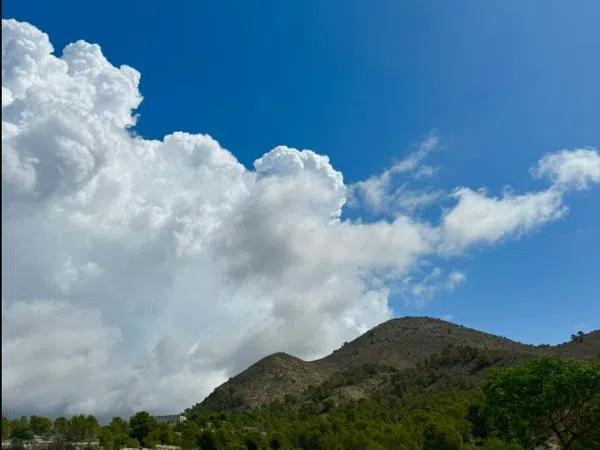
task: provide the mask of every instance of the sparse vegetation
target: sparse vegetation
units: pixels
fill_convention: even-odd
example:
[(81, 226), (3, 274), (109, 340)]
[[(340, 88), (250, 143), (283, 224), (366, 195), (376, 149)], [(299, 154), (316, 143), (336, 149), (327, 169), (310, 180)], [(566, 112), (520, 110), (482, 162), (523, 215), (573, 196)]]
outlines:
[(571, 339), (573, 342), (577, 342), (579, 343), (583, 342), (584, 335), (585, 335), (582, 331), (578, 331), (577, 334), (573, 334), (571, 335)]
[[(600, 355), (600, 332), (579, 336), (577, 341), (573, 341), (557, 346), (532, 346), (439, 320), (423, 317), (392, 319), (367, 332), (350, 343), (346, 343), (330, 355), (320, 360), (307, 362), (286, 354), (278, 353), (263, 359), (218, 388), (202, 402), (202, 407), (207, 410), (239, 411), (268, 405), (276, 401), (283, 401), (286, 394), (301, 398), (304, 393), (321, 385), (336, 385), (334, 397), (357, 399), (370, 397), (374, 384), (383, 382), (388, 373), (411, 368), (420, 374), (422, 364), (437, 364), (431, 358), (446, 359), (454, 372), (460, 372), (463, 386), (474, 386), (473, 381), (481, 377), (488, 367), (517, 365), (532, 358), (555, 355), (580, 359), (589, 359)], [(445, 376), (457, 377), (459, 373), (449, 373), (440, 360), (441, 365), (436, 376), (437, 384), (443, 384)], [(451, 364), (453, 358), (466, 364)], [(376, 373), (365, 374), (367, 367)]]

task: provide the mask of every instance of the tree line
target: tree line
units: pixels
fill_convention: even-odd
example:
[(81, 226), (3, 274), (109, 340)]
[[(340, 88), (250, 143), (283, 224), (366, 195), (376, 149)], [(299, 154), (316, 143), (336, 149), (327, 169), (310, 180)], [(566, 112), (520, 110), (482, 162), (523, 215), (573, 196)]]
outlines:
[[(186, 450), (251, 449), (356, 450), (526, 450), (550, 443), (564, 450), (583, 450), (600, 449), (600, 361), (582, 362), (548, 357), (529, 361), (516, 367), (494, 368), (488, 371), (481, 384), (471, 386), (442, 379), (445, 365), (449, 374), (452, 361), (474, 361), (470, 367), (486, 366), (494, 362), (469, 349), (438, 356), (435, 361), (420, 366), (421, 374), (413, 370), (389, 374), (389, 383), (368, 399), (343, 402), (331, 395), (335, 386), (360, 380), (378, 368), (368, 367), (338, 377), (324, 386), (313, 387), (306, 397), (275, 402), (267, 407), (229, 412), (208, 411), (195, 407), (187, 411), (187, 421), (173, 426), (156, 422), (148, 412), (139, 412), (127, 420), (115, 418), (107, 426), (100, 426), (93, 416), (76, 416), (70, 419), (61, 418), (54, 421), (36, 416), (14, 420), (3, 419), (2, 438), (24, 441), (36, 435), (53, 437), (59, 442), (75, 441), (98, 440), (105, 449), (142, 446), (151, 447), (161, 444), (177, 445)], [(416, 380), (429, 379), (428, 385), (421, 382), (415, 387)]]
[(60, 417), (53, 421), (47, 417), (33, 416), (10, 420), (3, 416), (2, 421), (2, 439), (13, 441), (13, 447), (19, 448), (24, 443), (32, 440), (36, 437), (51, 441), (56, 450), (72, 448), (74, 443), (88, 443), (97, 442), (106, 450), (117, 450), (124, 447), (137, 448), (141, 446), (152, 448), (159, 444), (170, 445), (181, 445), (181, 433), (177, 433), (172, 425), (157, 422), (148, 412), (143, 411), (137, 413), (127, 420), (115, 416), (107, 426), (100, 426), (95, 416), (76, 415), (69, 419)]

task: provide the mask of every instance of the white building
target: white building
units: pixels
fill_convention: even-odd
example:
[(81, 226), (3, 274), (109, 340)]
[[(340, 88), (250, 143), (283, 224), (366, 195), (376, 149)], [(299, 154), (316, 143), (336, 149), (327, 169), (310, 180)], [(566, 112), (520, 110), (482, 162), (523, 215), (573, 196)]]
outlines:
[(183, 422), (187, 419), (186, 418), (183, 414), (178, 414), (174, 415), (170, 415), (154, 416), (154, 419), (159, 423), (166, 423), (170, 425), (175, 425)]

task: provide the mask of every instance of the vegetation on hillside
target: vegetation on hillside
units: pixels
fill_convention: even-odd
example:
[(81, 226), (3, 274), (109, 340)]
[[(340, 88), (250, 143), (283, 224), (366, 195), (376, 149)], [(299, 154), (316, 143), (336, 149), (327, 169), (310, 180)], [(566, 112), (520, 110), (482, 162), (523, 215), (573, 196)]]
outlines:
[[(451, 348), (411, 369), (399, 370), (387, 367), (367, 365), (338, 374), (320, 385), (312, 387), (300, 396), (275, 402), (265, 407), (232, 412), (210, 411), (197, 406), (187, 411), (188, 421), (174, 426), (158, 423), (147, 413), (141, 411), (126, 421), (115, 417), (108, 426), (100, 427), (92, 416), (51, 421), (34, 416), (10, 421), (3, 417), (2, 438), (14, 440), (15, 445), (36, 435), (53, 436), (65, 449), (67, 440), (98, 440), (107, 449), (165, 444), (177, 445), (185, 449), (204, 449), (405, 450), (509, 450), (530, 449), (540, 444), (551, 442), (566, 450), (600, 449), (600, 361), (581, 362), (548, 357), (529, 361), (516, 367), (507, 367), (506, 355), (489, 353), (466, 347)], [(356, 400), (343, 397), (344, 389), (360, 383), (371, 383), (369, 397)]]
[[(387, 379), (396, 373), (411, 368), (419, 374), (424, 372), (420, 366), (435, 364), (440, 366), (433, 375), (440, 379), (433, 387), (440, 388), (446, 378), (456, 379), (461, 374), (464, 383), (474, 386), (485, 373), (479, 366), (487, 367), (486, 359), (491, 360), (493, 366), (510, 365), (514, 366), (536, 357), (553, 356), (583, 360), (600, 359), (600, 330), (586, 334), (580, 332), (569, 342), (554, 346), (547, 345), (533, 346), (440, 320), (424, 317), (405, 317), (387, 321), (358, 337), (322, 359), (307, 362), (286, 353), (275, 353), (260, 360), (218, 387), (197, 406), (205, 410), (234, 411), (267, 406), (275, 401), (304, 397), (311, 388), (318, 387), (330, 389), (332, 384), (338, 384), (331, 395), (335, 398), (354, 400), (371, 397), (376, 386), (382, 383), (389, 384)], [(474, 360), (465, 361), (467, 367), (463, 367), (460, 360), (456, 364), (451, 361), (457, 354), (461, 359), (470, 358)], [(435, 358), (450, 359), (449, 364), (440, 361), (436, 362)], [(460, 356), (460, 348), (471, 350)], [(427, 384), (428, 379), (421, 376), (420, 383)], [(426, 375), (431, 375), (429, 366), (425, 371)], [(351, 381), (343, 384), (344, 377)]]
[[(427, 358), (412, 367), (400, 370), (394, 367), (381, 364), (363, 364), (335, 372), (321, 384), (308, 386), (300, 395), (284, 395), (281, 401), (271, 402), (270, 407), (276, 407), (280, 402), (289, 406), (307, 401), (316, 402), (327, 399), (336, 403), (363, 398), (381, 397), (390, 398), (427, 390), (462, 389), (474, 388), (479, 385), (487, 370), (493, 367), (502, 367), (517, 364), (532, 356), (524, 354), (517, 355), (506, 351), (496, 350), (485, 350), (467, 346), (448, 345), (442, 351)], [(233, 384), (226, 384), (212, 393), (208, 400), (198, 404), (186, 412), (243, 410), (247, 408), (237, 386)]]

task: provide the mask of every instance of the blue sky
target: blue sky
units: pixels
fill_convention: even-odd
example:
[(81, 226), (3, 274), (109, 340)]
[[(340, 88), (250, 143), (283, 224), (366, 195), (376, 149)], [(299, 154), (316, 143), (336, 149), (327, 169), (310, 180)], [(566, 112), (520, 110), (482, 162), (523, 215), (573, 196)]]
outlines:
[[(141, 72), (142, 101), (136, 132), (154, 139), (176, 130), (210, 134), (247, 166), (277, 144), (306, 148), (328, 155), (347, 183), (362, 180), (402, 158), (432, 129), (437, 131), (442, 147), (430, 158), (440, 169), (434, 181), (437, 188), (451, 190), (454, 186), (487, 187), (494, 195), (510, 184), (517, 192), (540, 188), (544, 183), (530, 177), (528, 170), (543, 154), (565, 148), (596, 146), (600, 143), (600, 2), (518, 1), (489, 2), (467, 1), (377, 2), (314, 1), (298, 2), (189, 2), (105, 1), (93, 8), (90, 2), (3, 1), (3, 16), (27, 21), (49, 34), (56, 50), (78, 39), (98, 43), (113, 65), (128, 64)], [(464, 271), (468, 280), (452, 292), (441, 293), (423, 306), (407, 305), (398, 297), (391, 301), (398, 313), (441, 316), (452, 315), (454, 321), (527, 342), (562, 342), (576, 329), (600, 328), (600, 188), (568, 194), (569, 215), (525, 235), (439, 264)]]

